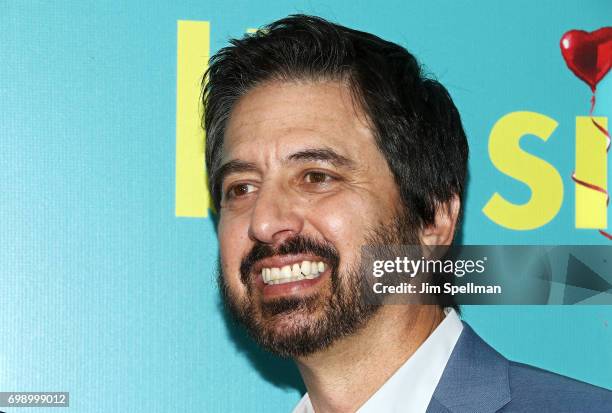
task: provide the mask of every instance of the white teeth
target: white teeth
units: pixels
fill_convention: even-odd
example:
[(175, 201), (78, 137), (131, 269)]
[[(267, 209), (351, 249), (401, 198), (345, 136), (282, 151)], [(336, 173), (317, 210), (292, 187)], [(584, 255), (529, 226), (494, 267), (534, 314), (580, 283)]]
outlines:
[(311, 265), (310, 261), (304, 261), (301, 263), (301, 267), (300, 267), (302, 274), (306, 275), (310, 274), (310, 269)]
[(292, 275), (293, 277), (297, 277), (301, 274), (300, 265), (296, 263), (297, 264), (293, 264), (292, 269)]
[(321, 261), (318, 262), (305, 260), (300, 263), (295, 263), (291, 265), (286, 265), (281, 268), (276, 267), (268, 268), (262, 268), (261, 275), (264, 283), (274, 285), (306, 279), (313, 279), (318, 277), (325, 269), (325, 263)]
[(317, 274), (318, 274), (317, 267), (316, 263), (312, 263), (309, 273), (305, 274), (305, 278), (308, 279), (312, 279), (316, 278)]

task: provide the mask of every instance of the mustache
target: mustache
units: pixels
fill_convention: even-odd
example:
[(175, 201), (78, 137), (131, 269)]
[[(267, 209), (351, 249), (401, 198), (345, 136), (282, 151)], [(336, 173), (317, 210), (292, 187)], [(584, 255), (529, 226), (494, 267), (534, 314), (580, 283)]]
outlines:
[(245, 256), (241, 262), (240, 269), (241, 280), (246, 286), (251, 275), (252, 269), (256, 262), (262, 259), (279, 255), (311, 254), (325, 259), (333, 269), (337, 268), (340, 260), (339, 254), (336, 248), (330, 242), (320, 242), (312, 238), (301, 235), (296, 235), (288, 239), (276, 248), (266, 244), (257, 241), (249, 253)]

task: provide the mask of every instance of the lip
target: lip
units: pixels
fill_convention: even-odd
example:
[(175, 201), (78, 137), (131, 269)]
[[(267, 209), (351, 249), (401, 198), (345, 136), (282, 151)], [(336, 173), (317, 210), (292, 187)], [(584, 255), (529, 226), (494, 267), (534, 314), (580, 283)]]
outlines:
[[(260, 290), (264, 299), (270, 299), (289, 295), (294, 296), (306, 295), (311, 294), (316, 287), (324, 280), (328, 278), (331, 270), (329, 262), (327, 260), (317, 256), (305, 254), (290, 255), (276, 256), (263, 259), (257, 262), (253, 267), (253, 276), (255, 277), (257, 286)], [(321, 261), (325, 263), (325, 270), (317, 278), (311, 279), (307, 279), (279, 284), (265, 284), (261, 276), (261, 272), (262, 268), (267, 268), (276, 267), (280, 268), (286, 265), (291, 265), (296, 263), (300, 263), (305, 260), (318, 262)]]

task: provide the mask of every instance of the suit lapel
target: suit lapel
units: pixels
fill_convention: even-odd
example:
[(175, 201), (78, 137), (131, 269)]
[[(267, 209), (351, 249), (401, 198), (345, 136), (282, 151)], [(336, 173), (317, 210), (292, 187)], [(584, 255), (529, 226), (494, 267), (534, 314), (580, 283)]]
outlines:
[(427, 413), (492, 413), (498, 411), (511, 400), (508, 375), (509, 362), (501, 355), (486, 343), (464, 322), (464, 328), (453, 351), (427, 410)]
[(429, 405), (428, 406), (426, 413), (452, 413), (452, 412), (434, 398), (432, 398)]

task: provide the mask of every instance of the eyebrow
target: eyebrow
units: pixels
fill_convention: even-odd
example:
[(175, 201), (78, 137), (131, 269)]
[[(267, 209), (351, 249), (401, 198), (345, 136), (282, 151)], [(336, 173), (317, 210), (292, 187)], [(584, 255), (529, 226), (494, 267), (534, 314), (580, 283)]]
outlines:
[(228, 175), (236, 173), (252, 172), (256, 172), (259, 170), (254, 163), (240, 160), (231, 160), (220, 166), (215, 174), (214, 179), (216, 186), (220, 186)]
[(345, 167), (351, 169), (355, 169), (355, 163), (350, 159), (340, 154), (329, 148), (316, 148), (312, 149), (308, 149), (296, 152), (287, 157), (287, 160), (292, 161), (316, 161), (327, 162), (337, 167)]
[[(283, 163), (295, 161), (301, 162), (312, 161), (328, 162), (336, 167), (342, 167), (350, 169), (355, 169), (355, 162), (344, 156), (329, 148), (315, 148), (311, 149), (307, 149), (296, 152), (283, 159)], [(220, 186), (227, 176), (235, 173), (258, 172), (259, 168), (254, 163), (240, 160), (232, 160), (221, 165), (215, 175), (214, 181)]]

